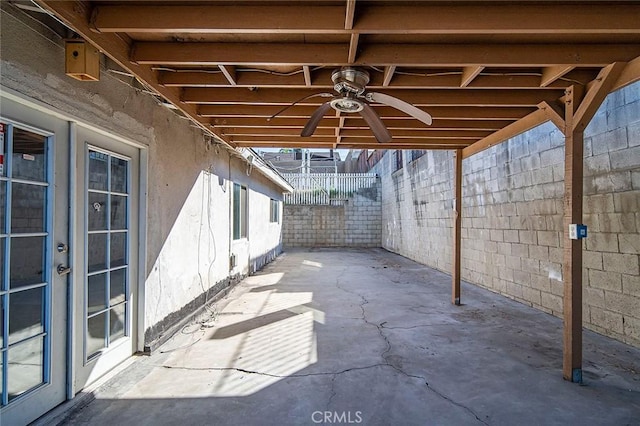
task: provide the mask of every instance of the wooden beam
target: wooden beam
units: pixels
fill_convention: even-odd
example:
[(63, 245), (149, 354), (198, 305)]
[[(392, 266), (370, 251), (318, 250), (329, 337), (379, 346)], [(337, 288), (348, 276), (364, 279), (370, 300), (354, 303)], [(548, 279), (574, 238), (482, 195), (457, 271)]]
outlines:
[[(377, 90), (385, 88), (413, 90), (434, 89), (451, 89), (460, 87), (460, 75), (436, 73), (429, 75), (409, 75), (386, 72), (387, 68), (396, 70), (394, 66), (385, 67), (385, 73), (371, 73), (371, 80), (367, 85), (368, 90)], [(481, 89), (563, 89), (571, 85), (565, 81), (557, 81), (545, 87), (540, 88), (540, 77), (526, 73), (519, 75), (514, 72), (503, 75), (479, 75), (466, 87)], [(305, 80), (303, 71), (289, 75), (283, 75), (261, 71), (250, 68), (236, 68), (236, 87), (242, 87), (259, 88), (263, 87), (280, 88), (303, 88), (308, 86)], [(220, 72), (200, 69), (188, 70), (181, 69), (172, 71), (158, 70), (158, 81), (167, 86), (211, 87), (228, 87), (228, 82)], [(333, 89), (331, 77), (333, 69), (325, 68), (314, 70), (313, 75), (312, 87), (319, 89)], [(598, 73), (588, 69), (579, 69), (571, 74), (571, 79), (585, 84), (594, 79)], [(393, 79), (385, 81), (385, 77)]]
[(140, 64), (181, 65), (192, 66), (213, 65), (260, 65), (264, 66), (279, 65), (314, 65), (318, 64), (334, 66), (344, 65), (349, 53), (349, 44), (322, 43), (221, 43), (201, 42), (137, 42), (132, 46), (131, 55), (131, 61)]
[(582, 314), (582, 241), (569, 239), (569, 224), (582, 224), (583, 182), (583, 158), (584, 142), (582, 129), (576, 130), (574, 112), (579, 101), (574, 95), (573, 86), (567, 90), (565, 117), (566, 121), (565, 142), (564, 186), (563, 251), (563, 274), (564, 288), (563, 311), (564, 326), (563, 331), (563, 376), (565, 380), (576, 382), (582, 382), (582, 329), (583, 325)]
[[(537, 107), (509, 107), (447, 106), (433, 106), (428, 108), (430, 114), (440, 120), (469, 120), (473, 121), (482, 120), (518, 120), (537, 109)], [(277, 112), (277, 107), (266, 105), (238, 105), (229, 104), (225, 105), (199, 105), (197, 110), (200, 117), (228, 118), (238, 117), (243, 118), (267, 118)], [(279, 120), (292, 118), (307, 119), (316, 110), (317, 106), (301, 106), (297, 105), (288, 109), (272, 120), (272, 123), (277, 124)], [(393, 108), (374, 105), (374, 109), (382, 119), (411, 120), (416, 121), (412, 117), (405, 115)], [(358, 117), (351, 114), (350, 118)]]
[(451, 300), (454, 305), (461, 305), (461, 234), (462, 212), (462, 167), (463, 153), (461, 148), (454, 151), (454, 180), (453, 184), (454, 188), (453, 223), (452, 225), (453, 231), (452, 239), (453, 237), (452, 282), (452, 293)]
[(554, 66), (546, 67), (542, 70), (542, 74), (540, 82), (540, 87), (546, 87), (565, 75), (576, 67), (570, 66), (560, 65), (562, 66)]
[(237, 85), (236, 78), (236, 74), (235, 67), (230, 65), (218, 65), (219, 68), (227, 80), (232, 86), (236, 86)]
[(176, 106), (185, 116), (189, 118), (206, 133), (217, 136), (220, 140), (227, 144), (229, 143), (221, 134), (208, 126), (208, 121), (197, 115), (197, 107), (180, 103), (180, 91), (175, 88), (165, 87), (158, 83), (155, 72), (151, 67), (136, 64), (129, 62), (130, 42), (129, 37), (112, 34), (102, 34), (92, 31), (89, 25), (91, 13), (87, 2), (75, 1), (35, 0), (37, 4), (54, 15), (95, 47), (109, 57), (120, 66), (137, 77), (169, 102)]
[[(555, 102), (562, 94), (563, 90), (550, 90), (540, 91), (528, 90), (490, 91), (475, 89), (458, 90), (460, 89), (425, 91), (399, 91), (391, 89), (386, 89), (379, 92), (394, 96), (419, 107), (442, 106), (472, 106), (484, 107), (493, 106), (527, 106), (536, 107), (542, 101)], [(288, 105), (295, 100), (319, 93), (314, 89), (296, 89), (284, 90), (269, 88), (264, 88), (256, 90), (248, 90), (244, 88), (184, 88), (181, 100), (186, 103), (208, 104), (213, 105)], [(317, 96), (299, 102), (297, 105), (314, 105), (318, 106), (325, 102), (328, 98)]]
[(546, 113), (541, 110), (537, 110), (506, 127), (491, 134), (463, 150), (463, 158), (467, 158), (490, 147), (503, 142), (517, 135), (525, 132), (543, 123), (548, 120)]
[(640, 56), (627, 63), (627, 66), (623, 70), (611, 89), (611, 91), (617, 90), (627, 85), (631, 84), (635, 82), (640, 81)]
[(552, 121), (560, 131), (564, 134), (565, 128), (564, 111), (562, 111), (558, 108), (553, 105), (546, 102), (541, 102), (538, 106), (540, 110), (544, 112), (548, 120)]
[(308, 65), (304, 65), (303, 67), (303, 71), (305, 83), (305, 85), (310, 87), (312, 85), (311, 70), (309, 66)]
[[(281, 142), (285, 142), (298, 143), (303, 145), (307, 142), (322, 142), (331, 143), (337, 138), (333, 135), (322, 135), (318, 136), (302, 137), (298, 135), (282, 136), (277, 136), (269, 135), (263, 136), (237, 135), (231, 139), (235, 142), (263, 144), (269, 144)], [(473, 140), (456, 139), (430, 138), (417, 139), (411, 138), (394, 137), (391, 143), (398, 146), (408, 145), (415, 146), (437, 145), (442, 146), (446, 145), (456, 147), (461, 146), (466, 147), (473, 143)], [(378, 144), (372, 133), (368, 137), (362, 136), (342, 136), (342, 140), (346, 143), (359, 144), (357, 143), (372, 144)]]
[(355, 63), (358, 53), (359, 38), (360, 34), (355, 32), (351, 34), (350, 39), (349, 47), (348, 49), (347, 64), (351, 64)]
[[(230, 6), (220, 4), (205, 6), (98, 5), (91, 20), (93, 28), (99, 32), (174, 33), (228, 33), (254, 34), (269, 33), (303, 34), (345, 33), (352, 29), (365, 34), (461, 34), (465, 35), (480, 34), (492, 35), (501, 34), (515, 35), (520, 34), (639, 34), (640, 8), (632, 4), (610, 6), (594, 4), (584, 8), (568, 5), (546, 4), (524, 5), (495, 4), (491, 5), (430, 5), (417, 3), (413, 5), (367, 5), (359, 10), (358, 22), (354, 23), (355, 1), (347, 0), (346, 14), (344, 6), (326, 6), (306, 3), (295, 5), (252, 5)], [(428, 16), (428, 25), (424, 24)]]
[(507, 51), (502, 44), (374, 44), (358, 46), (359, 33), (352, 33), (350, 44), (342, 43), (227, 43), (205, 42), (164, 42), (140, 41), (132, 45), (131, 60), (139, 64), (182, 65), (186, 66), (219, 65), (246, 65), (265, 66), (282, 65), (341, 66), (356, 62), (361, 65), (385, 66), (389, 65), (421, 67), (458, 67), (482, 65), (488, 67), (539, 67), (559, 65), (587, 67), (601, 67), (616, 61), (628, 61), (640, 56), (640, 44), (560, 44), (544, 45), (544, 49), (538, 44), (512, 44)]
[(507, 50), (503, 44), (377, 44), (363, 45), (359, 53), (358, 62), (365, 65), (385, 66), (394, 64), (398, 66), (415, 67), (425, 66), (450, 67), (482, 65), (488, 67), (540, 67), (560, 65), (586, 67), (600, 67), (616, 61), (628, 61), (640, 55), (640, 45), (635, 43), (625, 44), (546, 44), (543, 49), (540, 44), (512, 44)]
[(467, 87), (482, 71), (486, 67), (482, 66), (468, 66), (463, 68), (463, 70), (460, 83), (460, 87)]
[(595, 113), (610, 91), (626, 64), (618, 62), (609, 65), (603, 69), (585, 95), (582, 101), (575, 112), (573, 119), (574, 130), (579, 129), (584, 130)]
[(344, 28), (345, 30), (349, 30), (353, 29), (354, 20), (355, 16), (356, 0), (347, 0), (346, 5), (345, 21)]
[(392, 143), (386, 144), (381, 144), (374, 141), (357, 143), (347, 142), (336, 143), (337, 139), (335, 139), (331, 142), (315, 139), (302, 142), (283, 141), (263, 142), (233, 140), (234, 145), (238, 147), (269, 148), (322, 148), (331, 149), (337, 144), (337, 149), (390, 149), (411, 150), (415, 149), (432, 150), (449, 150), (462, 148), (467, 145), (461, 144), (456, 145), (448, 144), (396, 144)]
[(381, 84), (385, 87), (389, 86), (390, 83), (394, 75), (396, 69), (396, 65), (393, 65), (385, 67), (383, 84)]
[[(460, 120), (434, 119), (432, 125), (428, 127), (416, 120), (388, 118), (385, 119), (385, 124), (389, 130), (418, 130), (426, 132), (434, 130), (479, 131), (494, 131), (511, 124), (510, 120)], [(242, 118), (231, 117), (227, 118), (214, 118), (209, 124), (222, 128), (289, 128), (302, 129), (306, 124), (309, 118), (278, 118), (268, 121), (264, 118), (254, 118), (248, 117)], [(350, 117), (345, 116), (340, 118), (326, 116), (321, 121), (318, 128), (336, 128), (344, 118), (342, 129), (361, 130), (370, 128), (362, 118)]]
[(315, 34), (332, 33), (345, 30), (344, 8), (339, 6), (321, 6), (306, 3), (302, 6), (272, 5), (266, 6), (236, 5), (184, 6), (140, 5), (96, 6), (91, 21), (94, 31), (125, 33), (129, 32), (142, 33), (163, 33), (167, 34), (184, 33), (226, 34), (239, 33), (259, 34), (264, 33), (294, 33)]

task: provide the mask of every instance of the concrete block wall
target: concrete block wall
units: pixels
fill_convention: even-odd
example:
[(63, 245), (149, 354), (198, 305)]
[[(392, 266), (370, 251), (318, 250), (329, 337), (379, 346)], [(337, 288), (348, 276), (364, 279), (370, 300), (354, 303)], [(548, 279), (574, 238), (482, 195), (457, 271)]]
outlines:
[[(463, 279), (557, 316), (562, 315), (563, 301), (562, 258), (564, 171), (564, 139), (562, 133), (549, 122), (465, 160), (463, 166), (462, 273)], [(589, 228), (589, 235), (583, 244), (584, 277), (583, 318), (586, 327), (635, 346), (640, 345), (640, 83), (635, 83), (608, 96), (585, 131), (584, 222)], [(387, 154), (374, 170), (382, 177), (383, 199), (383, 247), (446, 272), (451, 273), (453, 156), (451, 152), (432, 152), (412, 162), (405, 159), (404, 167), (396, 172), (393, 155)]]
[(285, 248), (300, 247), (381, 247), (381, 188), (379, 183), (375, 187), (361, 190), (346, 201), (344, 205), (285, 205), (283, 220), (283, 244)]

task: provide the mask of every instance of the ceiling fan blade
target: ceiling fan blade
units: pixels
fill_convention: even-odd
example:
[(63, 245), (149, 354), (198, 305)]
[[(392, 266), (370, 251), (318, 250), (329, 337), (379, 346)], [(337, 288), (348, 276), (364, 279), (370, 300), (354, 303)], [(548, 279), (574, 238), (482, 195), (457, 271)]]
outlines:
[(323, 117), (326, 113), (331, 107), (330, 101), (326, 102), (316, 109), (304, 127), (301, 133), (301, 137), (307, 137), (313, 135), (319, 123)]
[(371, 129), (376, 139), (380, 143), (386, 143), (391, 142), (392, 136), (386, 127), (377, 114), (368, 104), (363, 102), (363, 109), (359, 112)]
[(368, 100), (383, 104), (399, 110), (411, 116), (428, 125), (432, 125), (432, 119), (431, 115), (420, 109), (404, 101), (389, 95), (381, 93), (370, 92), (366, 95)]

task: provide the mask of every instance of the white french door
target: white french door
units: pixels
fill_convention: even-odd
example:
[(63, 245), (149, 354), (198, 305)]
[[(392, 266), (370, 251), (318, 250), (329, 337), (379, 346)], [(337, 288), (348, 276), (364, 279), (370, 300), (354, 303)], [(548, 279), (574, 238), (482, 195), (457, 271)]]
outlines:
[(104, 135), (79, 126), (76, 138), (76, 176), (74, 220), (75, 224), (74, 244), (77, 248), (74, 257), (74, 321), (76, 325), (74, 340), (74, 389), (78, 391), (132, 355), (136, 351), (137, 285), (138, 269), (139, 149)]
[[(1, 423), (18, 425), (30, 422), (65, 400), (67, 286), (66, 265), (69, 256), (66, 250), (57, 251), (57, 246), (66, 247), (68, 235), (68, 146), (69, 124), (7, 99), (3, 98), (0, 122), (0, 413)], [(60, 264), (62, 273), (56, 273)]]

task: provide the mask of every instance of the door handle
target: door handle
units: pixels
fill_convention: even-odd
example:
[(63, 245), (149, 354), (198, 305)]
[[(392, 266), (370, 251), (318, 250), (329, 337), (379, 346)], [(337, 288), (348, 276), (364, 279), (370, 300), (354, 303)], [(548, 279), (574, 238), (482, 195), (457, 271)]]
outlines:
[(68, 274), (71, 272), (71, 268), (62, 264), (59, 264), (56, 269), (57, 272), (59, 276), (63, 276)]

